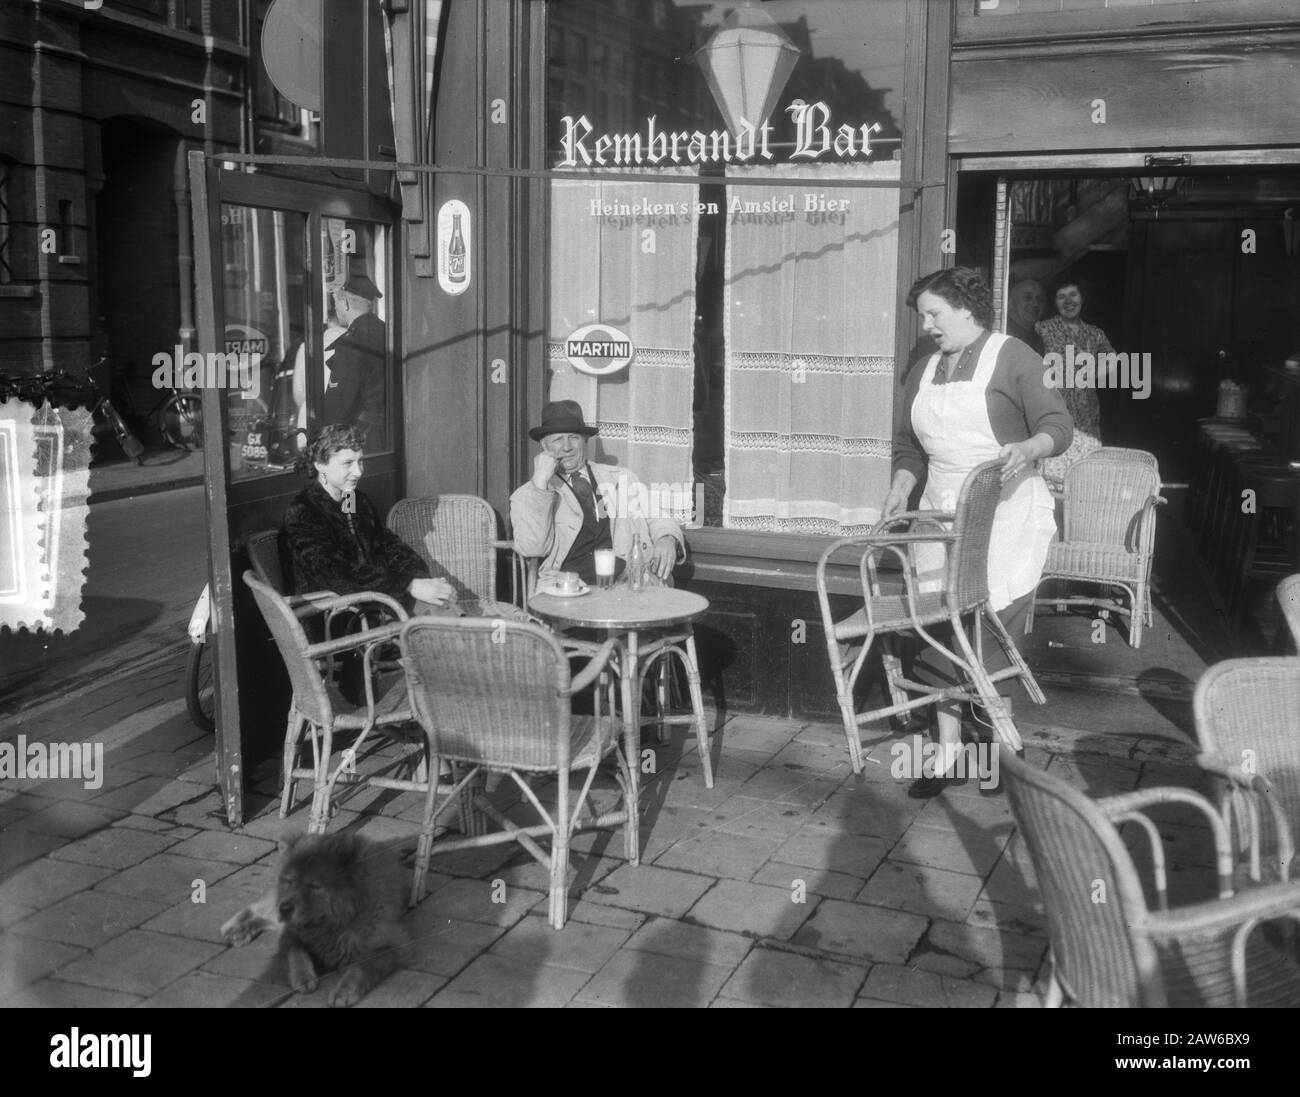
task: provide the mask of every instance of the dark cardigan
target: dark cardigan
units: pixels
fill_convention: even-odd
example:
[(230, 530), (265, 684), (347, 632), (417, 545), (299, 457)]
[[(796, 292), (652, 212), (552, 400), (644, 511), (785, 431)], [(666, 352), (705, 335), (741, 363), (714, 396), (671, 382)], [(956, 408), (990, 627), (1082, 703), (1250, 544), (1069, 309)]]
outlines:
[(375, 590), (409, 602), (408, 589), (413, 578), (429, 577), (429, 568), (420, 555), (384, 526), (373, 502), (362, 492), (356, 491), (356, 513), (349, 516), (318, 482), (313, 482), (297, 495), (285, 513), (281, 534), (281, 558), (291, 563), (291, 588), (298, 593), (328, 589), (340, 595)]

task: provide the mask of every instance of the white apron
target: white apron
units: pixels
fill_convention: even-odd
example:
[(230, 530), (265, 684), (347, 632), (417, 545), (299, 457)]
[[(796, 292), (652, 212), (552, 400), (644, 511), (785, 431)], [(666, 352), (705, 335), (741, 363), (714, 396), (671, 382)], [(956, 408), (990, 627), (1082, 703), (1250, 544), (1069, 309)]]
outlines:
[[(976, 466), (998, 458), (1000, 448), (988, 416), (986, 390), (1006, 335), (992, 332), (986, 342), (971, 380), (934, 384), (933, 380), (941, 354), (935, 353), (926, 365), (911, 412), (912, 427), (928, 458), (928, 476), (921, 507), (953, 512), (963, 481)], [(989, 553), (988, 572), (991, 607), (998, 612), (1037, 587), (1056, 528), (1053, 498), (1034, 464), (1005, 484), (995, 515)], [(941, 544), (923, 543), (915, 546), (915, 559), (921, 592), (937, 592), (943, 585), (946, 548)]]

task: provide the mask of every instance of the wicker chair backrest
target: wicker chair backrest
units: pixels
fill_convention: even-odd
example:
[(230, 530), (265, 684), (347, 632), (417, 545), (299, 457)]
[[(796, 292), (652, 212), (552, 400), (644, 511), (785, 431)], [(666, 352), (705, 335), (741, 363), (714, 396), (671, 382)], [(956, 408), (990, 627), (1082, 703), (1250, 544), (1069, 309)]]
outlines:
[(1147, 942), (1134, 939), (1128, 929), (1128, 920), (1139, 921), (1145, 916), (1145, 904), (1137, 874), (1115, 828), (1088, 798), (1046, 773), (1001, 752), (1001, 766), (1018, 829), (1028, 848), (1048, 918), (1056, 977), (1070, 999), (1085, 1007), (1126, 1007), (1158, 1004), (1143, 999), (1143, 971), (1159, 996), (1156, 955)]
[(510, 768), (555, 771), (569, 768), (571, 750), (570, 675), (567, 657), (552, 633), (532, 623), (471, 617), (455, 618), (422, 617), (409, 620), (400, 635), (410, 701), (417, 718), (433, 737), (440, 757)]
[(333, 708), (317, 662), (305, 653), (310, 643), (301, 623), (283, 597), (250, 570), (244, 572), (243, 579), (252, 592), (284, 662), (293, 689), (295, 707), (304, 717), (319, 726), (333, 720)]
[[(1289, 823), (1293, 837), (1300, 834), (1300, 659), (1292, 657), (1257, 657), (1222, 661), (1209, 668), (1198, 682), (1194, 697), (1194, 713), (1197, 737), (1204, 749), (1249, 773), (1257, 773), (1266, 778)], [(1277, 856), (1277, 835), (1268, 812), (1260, 812), (1261, 855), (1271, 859)]]
[(445, 494), (430, 498), (409, 498), (398, 501), (387, 515), (387, 527), (419, 553), (429, 566), (432, 578), (445, 578), (450, 581), (460, 603), (495, 601), (497, 588), (496, 557), (493, 543), (497, 535), (495, 511), (485, 500), (469, 494)]
[(282, 561), (279, 530), (264, 530), (252, 534), (247, 538), (246, 545), (250, 563), (259, 578), (277, 593), (283, 595), (291, 593)]
[(961, 488), (955, 510), (955, 540), (948, 556), (945, 593), (950, 611), (961, 613), (988, 600), (988, 560), (993, 521), (1002, 490), (1001, 461), (992, 461), (978, 466), (966, 478)]
[(1160, 478), (1154, 458), (1142, 451), (1102, 449), (1069, 466), (1065, 474), (1064, 541), (1111, 545), (1138, 552), (1143, 549), (1138, 533), (1144, 506), (1151, 497), (1159, 494)]

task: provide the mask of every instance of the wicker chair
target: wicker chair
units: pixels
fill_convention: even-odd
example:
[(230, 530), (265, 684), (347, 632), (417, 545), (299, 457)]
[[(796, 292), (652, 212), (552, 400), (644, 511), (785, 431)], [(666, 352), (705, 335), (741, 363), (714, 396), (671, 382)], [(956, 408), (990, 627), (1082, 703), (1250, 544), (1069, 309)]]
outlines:
[[(1300, 966), (1258, 928), (1272, 919), (1300, 920), (1300, 883), (1279, 883), (1232, 894), (1227, 830), (1210, 803), (1190, 789), (1152, 788), (1095, 801), (1003, 751), (1000, 762), (1015, 819), (1026, 843), (1047, 913), (1052, 961), (1046, 1004), (1094, 1007), (1300, 1006)], [(1215, 837), (1220, 881), (1220, 898), (1168, 910), (1160, 832), (1142, 810), (1157, 804), (1187, 804), (1202, 811)], [(1141, 881), (1117, 828), (1123, 821), (1136, 821), (1151, 840), (1157, 910), (1148, 909)]]
[[(1283, 615), (1292, 646), (1300, 652), (1300, 574), (1288, 576), (1279, 583), (1276, 590), (1276, 597)], [(1279, 630), (1279, 639), (1283, 631)]]
[(1252, 881), (1290, 879), (1294, 868), (1294, 835), (1300, 831), (1300, 660), (1291, 656), (1228, 660), (1212, 666), (1199, 680), (1193, 701), (1197, 736), (1203, 751), (1197, 763), (1217, 778), (1221, 814), (1236, 838), (1235, 856), (1245, 859), (1240, 871)]
[(458, 603), (471, 615), (520, 619), (525, 616), (516, 603), (520, 601), (519, 580), (512, 552), (512, 601), (504, 603), (497, 598), (497, 550), (511, 551), (513, 542), (497, 539), (497, 516), (490, 504), (476, 496), (465, 494), (444, 494), (431, 498), (409, 498), (398, 501), (387, 515), (387, 527), (419, 553), (428, 565), (432, 578), (445, 578), (453, 585)]
[[(417, 872), (422, 878), (430, 854), (516, 841), (550, 870), (549, 920), (556, 930), (564, 927), (567, 905), (567, 871), (571, 834), (577, 829), (601, 760), (614, 753), (623, 809), (594, 817), (585, 827), (625, 826), (627, 857), (632, 864), (639, 863), (638, 774), (618, 748), (621, 724), (613, 714), (600, 712), (601, 689), (595, 690), (596, 714), (584, 717), (571, 713), (571, 696), (608, 671), (619, 643), (607, 640), (575, 678), (570, 676), (569, 653), (551, 631), (532, 623), (507, 620), (426, 617), (409, 620), (399, 632), (412, 710), (428, 734), (433, 760), (461, 763), (457, 782), (434, 812), (426, 816), (417, 853)], [(484, 772), (508, 773), (542, 818), (540, 825), (520, 826), (504, 815), (482, 791)], [(432, 841), (436, 819), (447, 806), (466, 798), (475, 813), (496, 820), (503, 830)], [(522, 774), (555, 774), (558, 788), (554, 813), (548, 812)], [(588, 770), (577, 797), (571, 797), (570, 772), (579, 768)], [(549, 856), (533, 838), (544, 835), (553, 838)]]
[(1145, 451), (1104, 447), (1070, 466), (1065, 475), (1064, 510), (1064, 539), (1051, 545), (1040, 583), (1049, 580), (1092, 583), (1121, 588), (1129, 595), (1129, 609), (1112, 598), (1075, 596), (1040, 599), (1030, 605), (1026, 622), (1026, 633), (1032, 631), (1035, 605), (1089, 605), (1128, 615), (1130, 646), (1140, 648), (1143, 627), (1153, 625), (1150, 585), (1156, 525), (1155, 508), (1167, 501), (1159, 495), (1160, 481), (1156, 458)]
[[(314, 643), (308, 638), (302, 621), (319, 613), (370, 606), (386, 597), (374, 592), (345, 596), (305, 595), (294, 606), (249, 570), (243, 576), (265, 620), (285, 664), (293, 690), (283, 749), (281, 818), (288, 815), (299, 779), (311, 779), (313, 791), (309, 831), (324, 832), (330, 816), (330, 804), (336, 784), (368, 784), (384, 788), (425, 793), (426, 819), (433, 801), (425, 739), (407, 703), (405, 684), (400, 676), (390, 675), (386, 682), (370, 672), (379, 645), (396, 638), (396, 625)], [(360, 652), (364, 663), (365, 704), (352, 705), (323, 673), (325, 661), (336, 654)], [(395, 737), (405, 746), (399, 757), (385, 759), (364, 776), (357, 771), (358, 764), (372, 760)], [(404, 622), (406, 615), (398, 604), (387, 598), (384, 607)], [(310, 742), (311, 765), (299, 764), (299, 755)], [(388, 771), (415, 770), (412, 777), (392, 777)], [(336, 740), (347, 737), (346, 746)]]
[[(947, 699), (976, 701), (987, 707), (997, 737), (1014, 751), (1022, 746), (1019, 735), (996, 690), (996, 682), (1018, 677), (1035, 703), (1044, 703), (1045, 698), (1005, 627), (989, 605), (988, 554), (994, 516), (1002, 491), (1001, 462), (991, 461), (974, 469), (962, 486), (954, 514), (935, 511), (906, 512), (880, 523), (870, 535), (837, 539), (822, 553), (817, 566), (816, 581), (831, 668), (854, 773), (862, 771), (860, 728), (867, 723)], [(892, 704), (862, 713), (855, 712), (854, 689), (875, 639), (911, 631), (944, 655), (960, 670), (970, 684), (940, 688), (903, 678), (900, 659), (890, 653), (882, 654)], [(917, 593), (916, 569), (908, 546), (921, 542), (943, 542), (947, 547), (944, 587), (937, 593)], [(983, 618), (1009, 658), (1011, 665), (991, 675), (983, 665)], [(885, 592), (877, 572), (877, 558), (888, 553), (902, 564), (903, 593)], [(859, 592), (865, 604), (850, 617), (837, 622), (831, 613), (831, 594)], [(928, 631), (928, 626), (950, 624), (960, 654), (949, 649)], [(887, 533), (891, 527), (908, 521), (913, 525), (908, 532)], [(962, 619), (972, 617), (974, 644)]]

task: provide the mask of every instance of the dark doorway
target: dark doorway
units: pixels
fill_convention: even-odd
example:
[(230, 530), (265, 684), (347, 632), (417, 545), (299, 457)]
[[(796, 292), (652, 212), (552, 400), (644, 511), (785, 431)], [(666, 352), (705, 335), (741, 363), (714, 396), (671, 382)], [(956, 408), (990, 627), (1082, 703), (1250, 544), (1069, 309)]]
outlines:
[(1251, 411), (1267, 435), (1287, 436), (1271, 370), (1300, 349), (1300, 255), (1294, 254), (1300, 233), (1287, 237), (1288, 222), (1300, 229), (1300, 169), (1190, 171), (1167, 177), (1166, 191), (1155, 196), (1139, 191), (1127, 174), (1077, 176), (1050, 172), (1005, 174), (1006, 239), (997, 238), (998, 174), (963, 172), (958, 190), (958, 262), (979, 267), (991, 276), (999, 246), (1004, 246), (1009, 285), (1029, 276), (1044, 285), (1043, 319), (1053, 316), (1052, 286), (1062, 278), (1076, 278), (1085, 289), (1084, 320), (1101, 328), (1116, 352), (1150, 356), (1148, 396), (1131, 387), (1099, 391), (1103, 444), (1144, 449), (1156, 454), (1165, 482), (1187, 480), (1196, 419), (1216, 413), (1220, 384), (1227, 381), (1248, 386)]
[(151, 382), (155, 354), (174, 354), (179, 338), (180, 315), (177, 224), (173, 194), (178, 136), (161, 126), (133, 119), (115, 118), (101, 123), (104, 182), (95, 206), (98, 306), (115, 386), (137, 418), (132, 425), (146, 443), (161, 444), (156, 423), (144, 423), (144, 417), (159, 397)]

